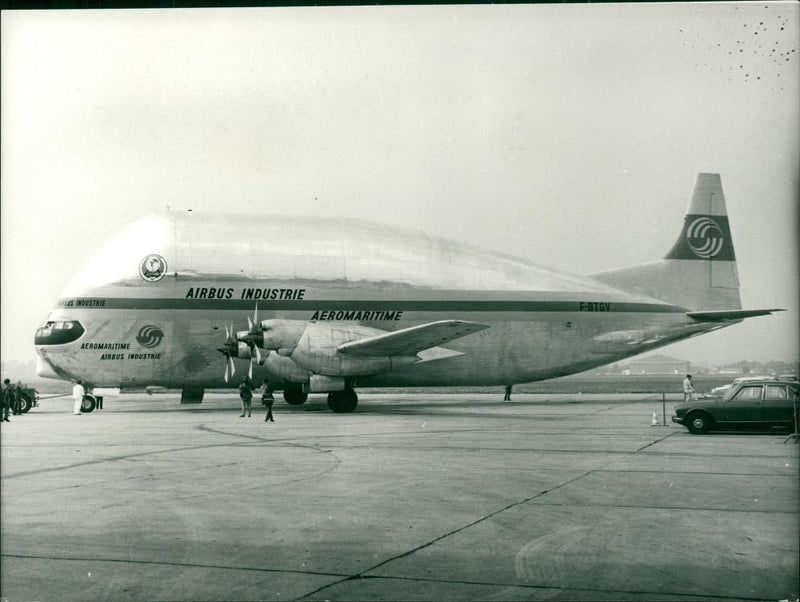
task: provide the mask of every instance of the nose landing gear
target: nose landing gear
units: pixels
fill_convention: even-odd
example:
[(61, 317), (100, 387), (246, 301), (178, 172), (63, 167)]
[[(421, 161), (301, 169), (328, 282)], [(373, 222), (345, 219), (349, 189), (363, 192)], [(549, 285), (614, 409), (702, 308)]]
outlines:
[(96, 398), (93, 395), (87, 394), (83, 396), (81, 407), (81, 412), (88, 413), (92, 412), (96, 408), (97, 404)]

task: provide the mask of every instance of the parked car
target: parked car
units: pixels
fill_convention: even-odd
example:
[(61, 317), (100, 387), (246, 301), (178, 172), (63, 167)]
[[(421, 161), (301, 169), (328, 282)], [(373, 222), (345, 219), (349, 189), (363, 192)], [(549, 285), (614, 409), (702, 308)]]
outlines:
[(764, 380), (770, 379), (771, 380), (776, 380), (770, 376), (749, 376), (747, 377), (738, 377), (734, 379), (731, 383), (712, 388), (710, 392), (711, 395), (721, 396), (732, 387), (742, 382)]
[(762, 378), (757, 380), (744, 380), (731, 387), (721, 398), (692, 401), (675, 406), (672, 421), (687, 427), (692, 434), (701, 434), (715, 429), (728, 428), (758, 428), (775, 426), (794, 428), (796, 410), (800, 393), (800, 382)]

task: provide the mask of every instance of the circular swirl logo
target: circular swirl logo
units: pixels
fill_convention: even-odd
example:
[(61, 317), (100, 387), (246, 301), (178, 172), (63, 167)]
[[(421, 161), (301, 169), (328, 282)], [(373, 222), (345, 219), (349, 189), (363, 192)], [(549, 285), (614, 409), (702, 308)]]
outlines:
[(148, 325), (141, 328), (136, 338), (137, 342), (143, 347), (148, 348), (153, 348), (159, 345), (164, 337), (164, 334), (162, 330), (156, 326), (152, 325)]
[(167, 270), (167, 262), (161, 255), (155, 254), (147, 255), (140, 263), (139, 270), (141, 276), (145, 281), (152, 282), (156, 282), (163, 278)]
[(721, 229), (715, 221), (707, 217), (700, 217), (691, 222), (686, 231), (686, 236), (688, 244), (692, 251), (699, 257), (706, 259), (711, 258), (719, 254), (724, 245), (724, 238)]

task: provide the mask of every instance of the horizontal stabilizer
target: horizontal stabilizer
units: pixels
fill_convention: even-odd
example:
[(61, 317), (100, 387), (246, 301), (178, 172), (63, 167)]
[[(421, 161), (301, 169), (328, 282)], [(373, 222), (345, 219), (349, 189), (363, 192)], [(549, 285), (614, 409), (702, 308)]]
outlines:
[(778, 311), (786, 311), (782, 309), (775, 308), (773, 309), (736, 310), (700, 311), (687, 312), (687, 316), (699, 321), (706, 322), (741, 320), (750, 317), (769, 315), (773, 312)]
[(411, 356), (422, 350), (427, 349), (487, 328), (487, 325), (472, 322), (456, 320), (444, 320), (412, 327), (371, 337), (348, 342), (341, 345), (336, 349), (343, 354), (365, 356), (394, 356), (398, 355)]

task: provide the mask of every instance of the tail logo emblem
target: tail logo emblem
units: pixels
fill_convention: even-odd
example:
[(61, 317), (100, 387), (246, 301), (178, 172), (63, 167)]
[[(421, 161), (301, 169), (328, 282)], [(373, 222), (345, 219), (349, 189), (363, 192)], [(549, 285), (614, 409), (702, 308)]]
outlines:
[(139, 267), (140, 275), (145, 281), (154, 282), (161, 280), (167, 271), (167, 265), (166, 260), (160, 255), (156, 254), (152, 254), (145, 257), (141, 262)]
[(152, 348), (158, 346), (164, 337), (164, 334), (162, 330), (156, 326), (152, 325), (148, 325), (141, 328), (136, 338), (137, 342), (142, 346), (146, 348)]
[(724, 239), (721, 228), (715, 221), (707, 217), (700, 217), (691, 222), (687, 229), (686, 234), (687, 241), (689, 246), (695, 255), (704, 259), (709, 259), (719, 254), (723, 248), (724, 244)]

